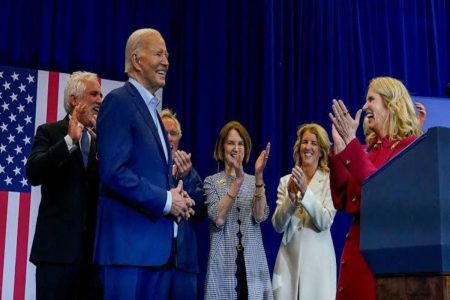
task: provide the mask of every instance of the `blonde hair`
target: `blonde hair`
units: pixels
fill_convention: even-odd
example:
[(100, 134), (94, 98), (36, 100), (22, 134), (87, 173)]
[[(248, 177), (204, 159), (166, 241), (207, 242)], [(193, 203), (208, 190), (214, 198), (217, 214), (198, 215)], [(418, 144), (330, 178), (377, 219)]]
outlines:
[(328, 163), (328, 154), (330, 147), (330, 141), (327, 133), (325, 129), (321, 126), (315, 123), (310, 123), (299, 126), (297, 133), (297, 139), (293, 147), (293, 157), (296, 165), (301, 166), (301, 157), (299, 154), (301, 144), (304, 133), (309, 132), (315, 135), (320, 149), (321, 155), (319, 159), (318, 167), (321, 171), (325, 172), (329, 172)]
[[(422, 130), (416, 116), (413, 103), (408, 91), (401, 81), (390, 77), (378, 77), (371, 80), (368, 87), (373, 89), (375, 93), (380, 95), (389, 111), (389, 124), (388, 135), (390, 140), (397, 140), (412, 136), (419, 136), (422, 134)], [(375, 133), (370, 132), (366, 138), (368, 139), (369, 143), (374, 143), (376, 137)]]
[(362, 123), (363, 128), (363, 132), (365, 137), (365, 140), (366, 144), (369, 144), (371, 140), (373, 140), (372, 141), (376, 139), (376, 136), (374, 132), (370, 129), (368, 124), (369, 122), (369, 121), (366, 115), (363, 120), (363, 125)]
[(169, 108), (164, 108), (160, 113), (160, 115), (161, 119), (166, 118), (173, 120), (175, 122), (178, 132), (180, 139), (182, 135), (182, 133), (181, 126), (176, 116), (176, 113), (172, 112)]
[(131, 71), (133, 54), (136, 52), (141, 50), (145, 42), (145, 38), (143, 37), (150, 36), (156, 36), (162, 38), (161, 34), (157, 30), (150, 28), (142, 28), (144, 29), (139, 29), (133, 32), (129, 37), (126, 44), (125, 53), (125, 73), (129, 73)]
[(77, 71), (72, 73), (69, 77), (66, 85), (64, 91), (64, 108), (67, 113), (71, 113), (73, 108), (70, 102), (70, 97), (73, 96), (76, 98), (82, 97), (85, 91), (86, 87), (85, 81), (98, 81), (97, 74), (89, 72), (83, 71)]
[(251, 140), (249, 135), (247, 131), (243, 125), (237, 121), (230, 121), (222, 128), (216, 141), (214, 151), (214, 159), (219, 162), (224, 162), (224, 145), (228, 136), (229, 132), (233, 129), (237, 131), (243, 140), (244, 144), (244, 159), (246, 163), (248, 162), (252, 146)]

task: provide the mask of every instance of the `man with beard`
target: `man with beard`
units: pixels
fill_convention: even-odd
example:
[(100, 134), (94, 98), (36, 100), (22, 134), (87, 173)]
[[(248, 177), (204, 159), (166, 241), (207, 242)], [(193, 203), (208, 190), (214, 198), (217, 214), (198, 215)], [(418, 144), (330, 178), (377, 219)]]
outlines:
[(97, 112), (102, 101), (102, 95), (97, 75), (89, 72), (75, 72), (69, 77), (64, 93), (64, 106), (67, 113), (65, 118), (55, 123), (41, 125), (37, 129), (31, 154), (26, 163), (27, 180), (34, 186), (41, 185), (41, 198), (34, 239), (29, 260), (36, 265), (36, 299), (101, 299), (101, 287), (96, 268), (92, 262), (96, 210), (98, 195), (98, 165), (96, 157), (95, 129)]

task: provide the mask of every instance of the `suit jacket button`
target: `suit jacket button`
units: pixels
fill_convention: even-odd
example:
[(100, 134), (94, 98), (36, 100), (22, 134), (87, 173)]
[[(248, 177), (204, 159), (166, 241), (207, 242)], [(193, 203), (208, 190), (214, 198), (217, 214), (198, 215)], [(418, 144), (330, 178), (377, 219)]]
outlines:
[(343, 258), (341, 261), (341, 265), (344, 266), (345, 266), (346, 262)]
[(345, 165), (349, 165), (350, 164), (350, 160), (346, 160), (345, 163)]
[(356, 202), (356, 197), (353, 197), (351, 200), (351, 202), (354, 202), (352, 203)]
[(350, 233), (347, 233), (345, 237), (347, 239), (351, 238), (350, 237)]
[(343, 293), (344, 289), (344, 287), (340, 286), (342, 287), (339, 287), (338, 291), (339, 293)]

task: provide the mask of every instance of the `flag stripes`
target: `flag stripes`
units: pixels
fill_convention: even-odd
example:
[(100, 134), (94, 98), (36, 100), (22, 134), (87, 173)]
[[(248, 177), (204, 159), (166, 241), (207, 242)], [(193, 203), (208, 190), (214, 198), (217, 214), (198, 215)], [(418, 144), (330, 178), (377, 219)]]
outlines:
[[(35, 266), (28, 261), (34, 234), (41, 194), (40, 187), (28, 187), (29, 191), (21, 191), (0, 189), (0, 299), (9, 300), (35, 299)], [(10, 113), (16, 113), (19, 120), (19, 114), (12, 105), (18, 105), (13, 98), (31, 96), (35, 107), (35, 115), (31, 116), (34, 120), (34, 133), (38, 126), (45, 123), (54, 122), (63, 118), (66, 114), (64, 107), (64, 90), (69, 74), (54, 72), (30, 70), (18, 68), (4, 67), (0, 66), (0, 105), (7, 105), (0, 107), (0, 126), (6, 123), (9, 131), (20, 131), (15, 128), (20, 122), (13, 122)], [(11, 98), (12, 81), (20, 80), (26, 82), (23, 75), (17, 79), (16, 74), (30, 74), (28, 80), (37, 81), (37, 89), (33, 92), (25, 89), (24, 93), (18, 92)], [(113, 89), (123, 85), (121, 81), (101, 80), (103, 96)], [(0, 182), (4, 182), (6, 178), (5, 172), (0, 172)], [(25, 177), (25, 168), (23, 167), (20, 176)], [(21, 156), (28, 157), (30, 153), (22, 152)], [(18, 161), (24, 159), (17, 155), (14, 159)], [(11, 143), (6, 145), (7, 141), (1, 142), (8, 147)], [(2, 163), (7, 165), (0, 160), (0, 168)], [(10, 76), (11, 72), (14, 76)]]

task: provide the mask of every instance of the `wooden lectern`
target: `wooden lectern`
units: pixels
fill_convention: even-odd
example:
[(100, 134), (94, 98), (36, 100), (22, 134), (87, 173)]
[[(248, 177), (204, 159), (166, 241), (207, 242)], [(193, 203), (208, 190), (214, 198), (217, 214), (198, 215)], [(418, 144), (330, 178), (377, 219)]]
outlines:
[(377, 279), (377, 299), (450, 300), (450, 128), (434, 127), (416, 141), (365, 181), (362, 192), (361, 223), (361, 251)]

